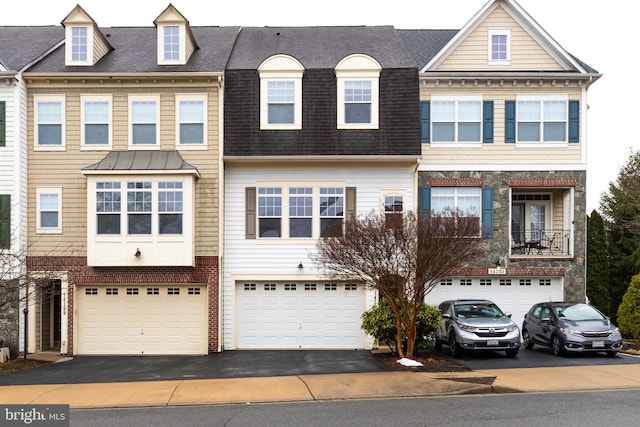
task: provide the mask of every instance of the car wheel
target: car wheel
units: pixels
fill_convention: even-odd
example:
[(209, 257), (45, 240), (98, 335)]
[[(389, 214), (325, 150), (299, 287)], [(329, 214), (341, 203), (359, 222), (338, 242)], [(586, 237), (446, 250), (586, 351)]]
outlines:
[(435, 339), (434, 345), (434, 349), (438, 351), (440, 351), (442, 347), (443, 343), (437, 336)]
[(456, 338), (455, 333), (452, 332), (449, 337), (449, 342), (450, 354), (454, 357), (460, 357), (462, 354), (462, 349), (458, 343), (457, 342)]
[(554, 335), (552, 339), (552, 353), (556, 356), (562, 355), (563, 354), (562, 343), (560, 338), (556, 335)]
[(532, 349), (534, 345), (533, 341), (532, 341), (528, 332), (526, 329), (523, 329), (522, 334), (523, 338), (523, 342), (526, 349)]
[(506, 356), (511, 358), (516, 356), (518, 354), (519, 348), (520, 347), (513, 349), (505, 350)]
[(616, 351), (607, 351), (606, 353), (608, 357), (614, 357), (616, 356), (618, 352)]

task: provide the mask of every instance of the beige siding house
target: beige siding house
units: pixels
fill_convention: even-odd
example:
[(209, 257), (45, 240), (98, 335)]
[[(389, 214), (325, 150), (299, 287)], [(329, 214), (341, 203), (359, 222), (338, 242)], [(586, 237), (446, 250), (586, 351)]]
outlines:
[(437, 211), (449, 207), (480, 217), (486, 257), (462, 271), (459, 276), (446, 279), (426, 297), (428, 303), (437, 304), (446, 299), (481, 297), (491, 299), (511, 314), (518, 325), (532, 304), (546, 300), (585, 301), (586, 175), (586, 154), (587, 90), (601, 75), (565, 51), (515, 2), (509, 0), (491, 0), (459, 31), (406, 30), (401, 32), (420, 64), (420, 91), (423, 155), (418, 169), (419, 209)]
[(64, 354), (202, 354), (219, 350), (218, 276), (221, 162), (221, 106), (224, 68), (238, 30), (233, 27), (193, 27), (171, 4), (149, 27), (101, 28), (79, 5), (63, 20), (65, 43), (25, 73), (27, 90), (28, 208), (29, 268), (35, 278), (30, 291), (36, 308), (30, 311), (29, 352), (56, 350)]

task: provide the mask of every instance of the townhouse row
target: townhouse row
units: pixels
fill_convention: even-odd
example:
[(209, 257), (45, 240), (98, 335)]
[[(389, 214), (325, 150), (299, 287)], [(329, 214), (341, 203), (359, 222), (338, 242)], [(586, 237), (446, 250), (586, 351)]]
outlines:
[(376, 211), (395, 216), (404, 212), (458, 208), (479, 218), (485, 257), (443, 281), (426, 298), (433, 305), (447, 298), (490, 298), (512, 314), (518, 324), (531, 304), (542, 300), (585, 300), (585, 278), (587, 89), (601, 74), (562, 49), (514, 0), (490, 0), (459, 30), (400, 30), (391, 26), (297, 27), (195, 27), (171, 4), (147, 27), (102, 27), (79, 5), (56, 27), (0, 27), (0, 162), (1, 242), (4, 253), (24, 254), (25, 264), (16, 263), (12, 275), (20, 290), (19, 302), (3, 305), (0, 321), (16, 351), (58, 351), (63, 354), (200, 354), (237, 349), (318, 349), (371, 348), (374, 343), (360, 328), (360, 315), (377, 302), (378, 294), (365, 283), (335, 283), (311, 259), (317, 239), (341, 234), (344, 220)]

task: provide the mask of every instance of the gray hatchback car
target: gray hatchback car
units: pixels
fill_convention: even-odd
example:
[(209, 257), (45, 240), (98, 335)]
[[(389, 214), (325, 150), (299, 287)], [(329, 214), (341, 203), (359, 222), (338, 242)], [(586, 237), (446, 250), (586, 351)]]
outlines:
[(559, 355), (566, 352), (604, 352), (610, 356), (614, 356), (622, 347), (622, 337), (618, 328), (605, 315), (595, 308), (585, 303), (567, 302), (545, 302), (533, 305), (524, 318), (522, 329), (524, 345), (527, 349), (531, 349), (535, 344), (550, 347), (554, 355)]
[(448, 345), (451, 355), (459, 358), (465, 350), (482, 351), (505, 351), (508, 357), (514, 357), (518, 353), (521, 341), (520, 330), (512, 319), (510, 314), (506, 314), (495, 304), (488, 300), (468, 300), (449, 300), (442, 302), (439, 307), (441, 322), (435, 333), (435, 348), (440, 349), (444, 343)]

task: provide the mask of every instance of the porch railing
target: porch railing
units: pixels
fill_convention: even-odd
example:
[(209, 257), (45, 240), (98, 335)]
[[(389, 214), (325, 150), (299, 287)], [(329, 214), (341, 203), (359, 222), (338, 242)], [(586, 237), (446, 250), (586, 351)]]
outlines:
[(555, 229), (547, 230), (536, 229), (538, 230), (511, 231), (511, 255), (518, 255), (545, 256), (550, 255), (555, 256), (570, 255), (570, 243), (571, 235), (570, 230)]

